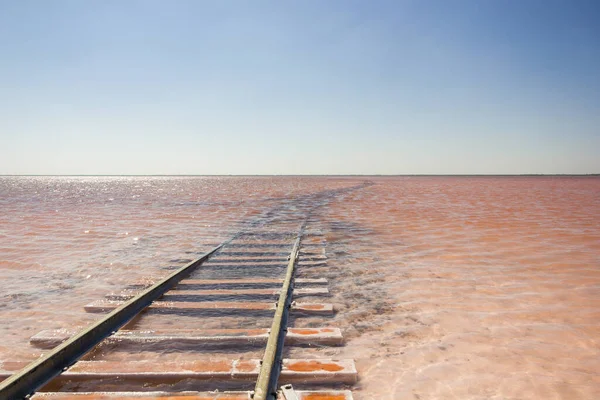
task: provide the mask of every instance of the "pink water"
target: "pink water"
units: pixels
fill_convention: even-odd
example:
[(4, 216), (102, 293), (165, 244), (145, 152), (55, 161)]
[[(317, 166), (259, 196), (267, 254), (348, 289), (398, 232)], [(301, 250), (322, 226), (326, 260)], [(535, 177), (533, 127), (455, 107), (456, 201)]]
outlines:
[[(288, 349), (288, 356), (307, 357), (355, 358), (361, 379), (354, 389), (355, 399), (591, 399), (600, 397), (600, 178), (564, 177), (392, 177), (367, 179), (376, 183), (355, 191), (330, 195), (311, 221), (308, 228), (325, 236), (328, 266), (303, 273), (328, 277), (338, 313), (329, 323), (343, 329), (348, 342), (342, 348)], [(362, 183), (366, 178), (314, 177), (118, 177), (0, 177), (0, 320), (0, 360), (33, 360), (41, 351), (29, 346), (28, 338), (42, 329), (83, 326), (99, 316), (84, 313), (82, 306), (143, 277), (165, 275), (164, 266), (177, 265), (250, 225), (286, 217), (271, 214), (299, 213), (315, 199), (309, 196)], [(298, 320), (297, 326), (314, 324), (309, 320)]]

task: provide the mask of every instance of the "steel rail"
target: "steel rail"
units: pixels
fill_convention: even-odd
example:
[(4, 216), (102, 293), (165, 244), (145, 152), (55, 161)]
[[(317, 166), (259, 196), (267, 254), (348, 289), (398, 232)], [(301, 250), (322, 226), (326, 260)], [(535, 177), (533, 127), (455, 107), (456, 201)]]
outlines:
[(110, 313), (105, 317), (83, 330), (42, 357), (31, 363), (21, 370), (0, 383), (0, 400), (12, 400), (26, 398), (50, 380), (64, 371), (105, 338), (110, 336), (132, 319), (153, 302), (174, 286), (227, 244), (232, 241), (234, 237), (215, 247), (200, 257), (177, 270), (159, 282), (151, 286)]
[(277, 306), (267, 342), (255, 388), (253, 395), (253, 400), (272, 400), (276, 398), (277, 394), (277, 383), (282, 366), (281, 359), (285, 337), (287, 332), (287, 321), (292, 299), (293, 283), (295, 268), (298, 258), (301, 238), (306, 220), (301, 228), (290, 255), (285, 278), (277, 304)]

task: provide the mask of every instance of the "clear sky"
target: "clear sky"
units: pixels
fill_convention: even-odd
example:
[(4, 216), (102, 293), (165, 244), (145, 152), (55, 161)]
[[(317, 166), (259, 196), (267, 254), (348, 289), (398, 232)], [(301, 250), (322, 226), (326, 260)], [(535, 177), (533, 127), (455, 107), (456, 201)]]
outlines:
[(0, 0), (0, 174), (491, 174), (514, 173), (600, 173), (600, 0), (532, 0), (252, 1)]

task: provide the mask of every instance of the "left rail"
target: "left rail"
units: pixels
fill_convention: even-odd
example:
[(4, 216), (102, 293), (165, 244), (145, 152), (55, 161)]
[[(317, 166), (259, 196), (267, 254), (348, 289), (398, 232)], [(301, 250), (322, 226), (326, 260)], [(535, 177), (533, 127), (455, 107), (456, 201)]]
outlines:
[(153, 302), (191, 273), (233, 239), (229, 239), (204, 254), (199, 258), (182, 267), (159, 282), (151, 286), (116, 309), (100, 320), (83, 330), (48, 353), (0, 383), (0, 400), (9, 400), (27, 397), (50, 380), (72, 365), (79, 359), (104, 339), (110, 336), (127, 323)]

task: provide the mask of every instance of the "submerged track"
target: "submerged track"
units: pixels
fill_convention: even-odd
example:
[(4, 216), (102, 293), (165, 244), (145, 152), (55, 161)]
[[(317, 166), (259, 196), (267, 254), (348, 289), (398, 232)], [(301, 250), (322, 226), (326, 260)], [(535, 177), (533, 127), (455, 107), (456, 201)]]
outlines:
[[(348, 400), (352, 398), (351, 392), (338, 387), (356, 382), (357, 374), (353, 360), (303, 359), (284, 358), (284, 346), (335, 346), (343, 343), (341, 330), (330, 326), (288, 328), (290, 317), (333, 316), (333, 305), (320, 302), (301, 302), (303, 297), (328, 296), (327, 281), (317, 277), (297, 278), (298, 271), (326, 265), (325, 242), (320, 232), (306, 232), (306, 224), (312, 212), (340, 193), (366, 186), (362, 185), (339, 191), (322, 192), (319, 196), (306, 196), (301, 203), (311, 205), (301, 219), (285, 217), (277, 223), (277, 212), (267, 212), (268, 221), (252, 226), (156, 282), (134, 282), (123, 292), (107, 294), (106, 299), (85, 306), (87, 312), (108, 313), (105, 317), (78, 333), (67, 330), (43, 331), (31, 338), (31, 345), (52, 350), (27, 366), (17, 362), (4, 362), (0, 368), (0, 400), (29, 398), (40, 399), (151, 399), (242, 399), (271, 400), (275, 399)], [(205, 357), (162, 362), (157, 360), (122, 362), (107, 360), (98, 361), (86, 359), (100, 343), (127, 346), (136, 351), (170, 348), (182, 349)], [(172, 315), (186, 318), (184, 326), (176, 327), (183, 320), (175, 318), (173, 326), (141, 329), (135, 328), (152, 314), (168, 318)], [(210, 358), (210, 354), (221, 349), (227, 353), (240, 351), (242, 358), (226, 360)], [(205, 321), (226, 318), (230, 321), (245, 320), (232, 328), (223, 328), (220, 321), (215, 328)], [(264, 347), (262, 358), (246, 358), (244, 349)], [(254, 319), (272, 317), (270, 326), (257, 327)], [(272, 229), (270, 225), (281, 225), (300, 224), (295, 230)], [(310, 389), (314, 386), (320, 390), (295, 390), (291, 383)]]

